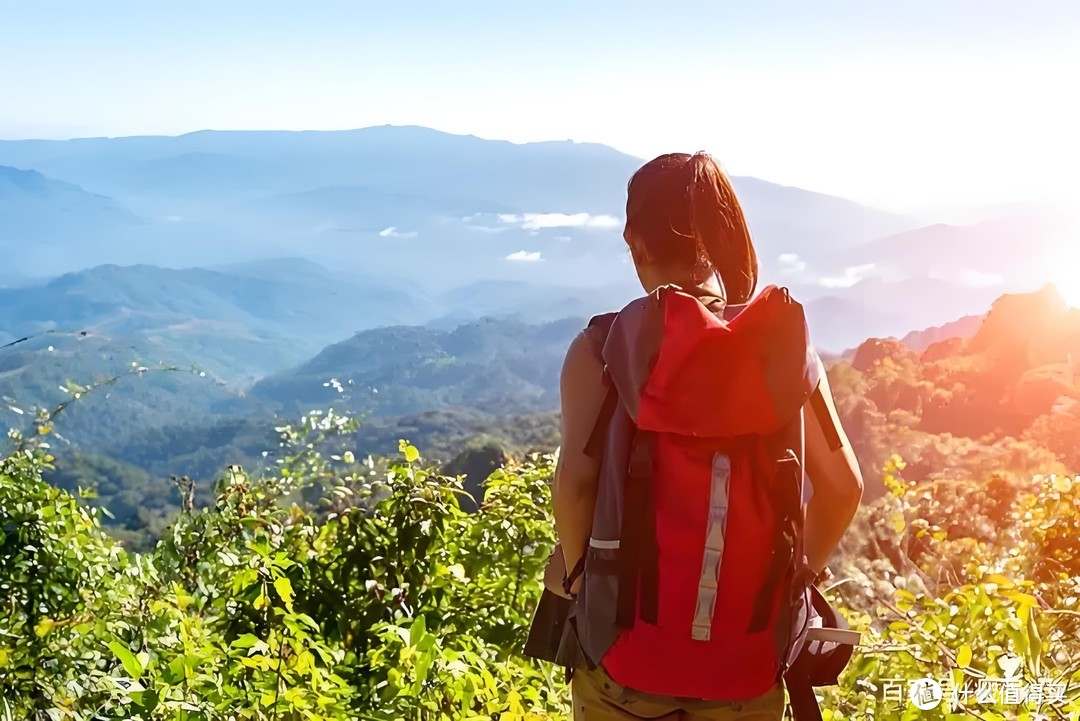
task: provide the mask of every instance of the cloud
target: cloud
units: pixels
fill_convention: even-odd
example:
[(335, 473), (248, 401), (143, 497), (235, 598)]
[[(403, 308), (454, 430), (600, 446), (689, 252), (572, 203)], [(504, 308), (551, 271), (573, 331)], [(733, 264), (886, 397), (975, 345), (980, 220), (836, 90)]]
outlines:
[(593, 215), (584, 212), (575, 214), (553, 213), (526, 213), (521, 215), (511, 214), (499, 214), (498, 218), (502, 223), (519, 225), (523, 228), (529, 230), (576, 227), (581, 228), (608, 229), (620, 227), (621, 223), (619, 219), (609, 215)]
[(787, 253), (780, 255), (778, 259), (782, 272), (791, 272), (798, 273), (804, 271), (807, 266), (806, 262), (801, 260), (797, 254)]
[(848, 288), (853, 286), (870, 275), (877, 265), (873, 263), (845, 268), (842, 276), (836, 277), (823, 277), (820, 281), (821, 285), (828, 288)]
[(538, 251), (530, 251), (520, 250), (510, 254), (505, 259), (509, 261), (522, 262), (537, 262), (541, 260), (541, 253)]
[(505, 232), (511, 228), (508, 226), (494, 226), (478, 224), (469, 224), (468, 226), (469, 230), (478, 232), (489, 233), (498, 233)]
[(413, 232), (402, 233), (395, 226), (391, 226), (379, 232), (379, 237), (390, 238), (412, 238), (416, 237), (417, 233)]

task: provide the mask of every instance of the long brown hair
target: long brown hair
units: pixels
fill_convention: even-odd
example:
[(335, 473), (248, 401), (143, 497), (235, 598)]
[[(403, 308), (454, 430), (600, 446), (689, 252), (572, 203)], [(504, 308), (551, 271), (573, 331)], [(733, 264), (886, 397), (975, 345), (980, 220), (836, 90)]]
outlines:
[(688, 270), (693, 280), (698, 283), (715, 271), (719, 276), (729, 303), (744, 303), (752, 297), (758, 281), (758, 260), (743, 212), (728, 178), (709, 154), (700, 151), (693, 155), (679, 153), (662, 155), (642, 166), (632, 177), (628, 185), (626, 239), (633, 237), (642, 245), (650, 261)]

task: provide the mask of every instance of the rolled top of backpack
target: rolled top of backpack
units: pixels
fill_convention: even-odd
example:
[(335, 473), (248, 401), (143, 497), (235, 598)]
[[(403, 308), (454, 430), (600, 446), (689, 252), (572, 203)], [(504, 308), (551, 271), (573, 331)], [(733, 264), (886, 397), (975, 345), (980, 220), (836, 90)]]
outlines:
[(770, 285), (729, 320), (719, 318), (697, 299), (675, 286), (664, 286), (625, 307), (615, 319), (603, 350), (603, 358), (621, 399), (639, 429), (703, 438), (727, 438), (750, 434), (769, 434), (781, 429), (803, 406), (818, 383), (818, 361), (810, 341), (803, 308), (785, 289)]

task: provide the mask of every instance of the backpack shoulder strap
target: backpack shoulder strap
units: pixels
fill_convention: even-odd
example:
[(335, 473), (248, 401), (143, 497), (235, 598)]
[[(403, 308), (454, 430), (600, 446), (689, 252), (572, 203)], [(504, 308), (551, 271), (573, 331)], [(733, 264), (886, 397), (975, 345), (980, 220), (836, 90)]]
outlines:
[(840, 436), (820, 383), (820, 381), (809, 398), (810, 407), (826, 437), (830, 450), (835, 452), (844, 446)]
[(603, 445), (612, 419), (618, 406), (618, 395), (616, 386), (605, 373), (605, 382), (607, 386), (605, 398), (592, 431), (586, 443), (584, 451), (590, 458), (599, 459), (603, 453)]
[(603, 349), (612, 326), (618, 315), (617, 311), (604, 314), (598, 315), (591, 318), (582, 333), (587, 338), (591, 350), (595, 357), (603, 363)]
[[(602, 455), (603, 443), (607, 433), (607, 429), (618, 405), (618, 396), (616, 388), (605, 367), (603, 382), (607, 388), (605, 398), (591, 433), (585, 445), (585, 454), (593, 458), (598, 458)], [(618, 313), (613, 312), (593, 317), (583, 332), (589, 340), (590, 348), (599, 361), (603, 364), (603, 349), (609, 333)]]

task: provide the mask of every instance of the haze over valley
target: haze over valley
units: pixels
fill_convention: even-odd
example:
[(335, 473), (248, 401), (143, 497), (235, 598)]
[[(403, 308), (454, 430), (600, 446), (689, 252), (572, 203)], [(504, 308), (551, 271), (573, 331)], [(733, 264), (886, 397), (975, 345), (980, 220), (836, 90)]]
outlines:
[[(443, 133), (425, 128), (388, 126), (337, 132), (199, 132), (182, 136), (0, 142), (0, 251), (7, 262), (0, 272), (10, 308), (14, 289), (42, 299), (5, 314), (0, 333), (10, 339), (50, 328), (124, 334), (132, 330), (261, 338), (268, 346), (266, 357), (255, 363), (223, 363), (240, 377), (284, 369), (352, 331), (395, 324), (450, 323), (487, 316), (515, 314), (528, 321), (585, 316), (619, 307), (639, 292), (621, 236), (625, 184), (642, 160), (601, 145), (561, 142), (517, 144)], [(1046, 281), (1066, 227), (1056, 214), (1024, 207), (967, 227), (930, 223), (801, 189), (779, 186), (757, 178), (734, 179), (749, 218), (762, 265), (762, 283), (786, 284), (807, 305), (815, 340), (824, 349), (839, 353), (869, 336), (898, 335), (982, 311), (1001, 292), (1036, 289)]]

